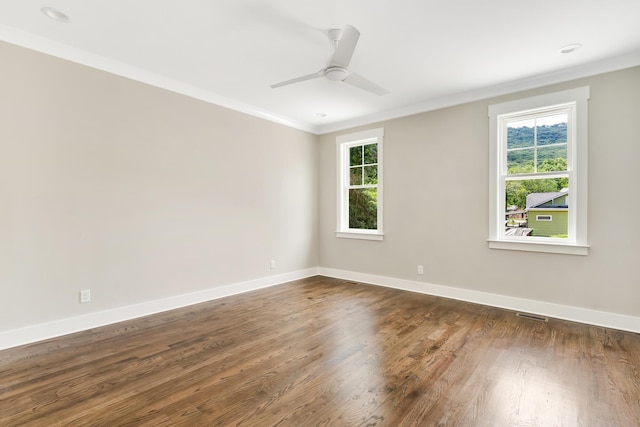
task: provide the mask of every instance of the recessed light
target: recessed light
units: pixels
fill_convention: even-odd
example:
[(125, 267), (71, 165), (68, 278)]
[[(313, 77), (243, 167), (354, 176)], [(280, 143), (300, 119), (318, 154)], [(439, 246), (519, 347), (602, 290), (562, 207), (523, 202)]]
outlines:
[(328, 114), (320, 112), (316, 114), (316, 117), (320, 118), (324, 118), (328, 116), (326, 115)]
[(559, 49), (559, 53), (564, 54), (572, 53), (581, 47), (582, 47), (582, 44), (578, 43), (571, 43), (573, 44), (568, 44), (564, 46)]
[(70, 17), (64, 13), (56, 9), (49, 7), (43, 7), (41, 10), (43, 14), (51, 19), (56, 21), (65, 23), (70, 21)]

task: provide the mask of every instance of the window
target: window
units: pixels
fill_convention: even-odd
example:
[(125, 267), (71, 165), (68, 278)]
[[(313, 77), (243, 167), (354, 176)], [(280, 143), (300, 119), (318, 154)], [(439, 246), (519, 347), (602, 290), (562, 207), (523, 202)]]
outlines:
[(336, 235), (339, 237), (378, 240), (383, 240), (382, 213), (382, 178), (383, 128), (370, 130), (337, 137), (338, 171), (338, 226)]
[(495, 105), (489, 106), (490, 128), (490, 230), (489, 246), (493, 248), (586, 255), (588, 250), (586, 225), (587, 201), (587, 103), (590, 88), (584, 87)]

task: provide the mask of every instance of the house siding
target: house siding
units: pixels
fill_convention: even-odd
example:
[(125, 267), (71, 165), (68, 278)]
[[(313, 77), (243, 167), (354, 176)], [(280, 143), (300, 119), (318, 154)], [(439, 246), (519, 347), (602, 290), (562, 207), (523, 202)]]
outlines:
[[(547, 237), (559, 234), (568, 234), (568, 210), (548, 209), (529, 209), (528, 214), (528, 227), (533, 229), (532, 236), (540, 236)], [(537, 215), (552, 215), (552, 221), (537, 221), (536, 219)]]

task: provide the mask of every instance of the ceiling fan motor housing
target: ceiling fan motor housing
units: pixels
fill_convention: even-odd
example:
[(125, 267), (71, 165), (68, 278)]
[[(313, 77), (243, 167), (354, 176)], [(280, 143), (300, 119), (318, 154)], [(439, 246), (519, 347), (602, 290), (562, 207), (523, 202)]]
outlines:
[(334, 53), (329, 62), (326, 68), (320, 70), (314, 73), (302, 76), (271, 85), (272, 88), (275, 88), (301, 82), (318, 78), (324, 77), (331, 81), (343, 82), (380, 96), (386, 94), (387, 91), (359, 74), (350, 72), (348, 68), (360, 35), (359, 31), (354, 26), (346, 25), (343, 30), (334, 29), (329, 31), (329, 36), (335, 47)]
[(345, 80), (348, 75), (348, 72), (346, 68), (340, 67), (331, 67), (325, 70), (325, 77), (330, 80), (335, 81), (341, 81)]

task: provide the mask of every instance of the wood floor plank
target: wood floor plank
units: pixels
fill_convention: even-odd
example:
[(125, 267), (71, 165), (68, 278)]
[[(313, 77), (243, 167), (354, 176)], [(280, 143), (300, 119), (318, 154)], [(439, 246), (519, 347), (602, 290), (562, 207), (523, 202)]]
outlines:
[(0, 425), (5, 426), (267, 426), (587, 426), (640, 426), (640, 335), (553, 319), (545, 323), (517, 317), (511, 311), (319, 276), (7, 350), (0, 351)]

